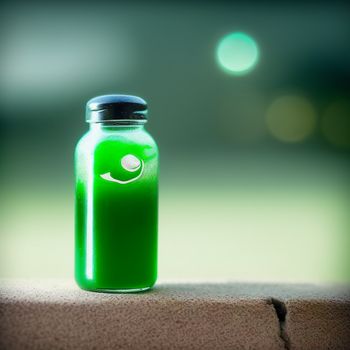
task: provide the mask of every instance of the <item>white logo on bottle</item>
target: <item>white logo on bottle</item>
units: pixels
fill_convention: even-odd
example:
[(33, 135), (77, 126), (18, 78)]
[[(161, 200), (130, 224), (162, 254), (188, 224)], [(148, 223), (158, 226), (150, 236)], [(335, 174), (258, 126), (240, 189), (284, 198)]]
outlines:
[(125, 181), (117, 179), (113, 177), (112, 176), (110, 172), (99, 175), (102, 176), (100, 177), (108, 181), (115, 182), (121, 184), (126, 184), (134, 181), (141, 177), (144, 169), (144, 164), (143, 160), (138, 159), (137, 157), (131, 154), (129, 154), (124, 156), (121, 160), (121, 164), (124, 169), (129, 172), (135, 172), (141, 168), (141, 170), (139, 174), (135, 177), (131, 179)]

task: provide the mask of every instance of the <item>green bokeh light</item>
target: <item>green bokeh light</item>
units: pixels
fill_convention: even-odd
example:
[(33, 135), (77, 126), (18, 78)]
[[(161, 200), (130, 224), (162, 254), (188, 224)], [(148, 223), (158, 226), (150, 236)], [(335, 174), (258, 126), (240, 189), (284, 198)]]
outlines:
[(220, 41), (217, 47), (216, 54), (217, 61), (219, 65), (225, 72), (236, 75), (243, 75), (249, 72), (254, 68), (258, 61), (259, 55), (259, 50), (257, 45), (253, 38), (246, 34), (241, 32), (234, 32), (223, 37)]

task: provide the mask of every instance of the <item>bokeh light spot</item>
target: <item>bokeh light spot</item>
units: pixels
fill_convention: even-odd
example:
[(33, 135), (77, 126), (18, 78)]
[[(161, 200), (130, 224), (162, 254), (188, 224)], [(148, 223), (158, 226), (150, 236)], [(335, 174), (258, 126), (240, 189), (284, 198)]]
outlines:
[(266, 120), (268, 128), (272, 135), (281, 141), (288, 142), (298, 142), (303, 140), (309, 136), (314, 131), (316, 124), (316, 113), (314, 108), (310, 101), (303, 97), (299, 96), (282, 96), (275, 100), (270, 106), (267, 111)]
[(322, 119), (322, 130), (324, 135), (329, 142), (337, 146), (348, 148), (350, 148), (350, 101), (341, 101), (341, 100), (332, 104), (326, 109)]
[(255, 66), (258, 60), (259, 56), (259, 52), (258, 47), (256, 43), (253, 38), (246, 34), (241, 32), (237, 32), (226, 35), (222, 38), (219, 43), (217, 47), (216, 55), (219, 66), (229, 73), (236, 75), (242, 75), (247, 73), (252, 70)]

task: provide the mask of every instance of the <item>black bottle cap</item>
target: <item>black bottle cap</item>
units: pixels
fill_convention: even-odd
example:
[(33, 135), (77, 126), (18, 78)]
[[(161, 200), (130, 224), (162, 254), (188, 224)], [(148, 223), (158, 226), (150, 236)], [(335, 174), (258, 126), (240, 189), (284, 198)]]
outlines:
[(147, 103), (142, 99), (140, 97), (128, 95), (103, 95), (92, 98), (88, 101), (86, 107), (86, 121), (90, 123), (113, 122), (124, 122), (128, 123), (137, 122), (147, 122)]

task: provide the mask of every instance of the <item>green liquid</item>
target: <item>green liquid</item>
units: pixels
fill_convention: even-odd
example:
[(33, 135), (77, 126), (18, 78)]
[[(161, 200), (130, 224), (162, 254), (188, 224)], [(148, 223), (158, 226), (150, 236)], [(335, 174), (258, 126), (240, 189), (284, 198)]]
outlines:
[[(156, 144), (149, 134), (141, 126), (131, 127), (105, 127), (97, 125), (92, 125), (92, 130), (81, 139), (77, 146), (75, 158), (76, 170), (76, 223), (75, 246), (75, 277), (79, 286), (84, 289), (99, 291), (130, 291), (147, 289), (153, 286), (157, 277), (157, 234), (158, 192), (158, 153)], [(126, 170), (120, 161), (127, 155), (132, 155), (142, 162), (137, 170)], [(122, 183), (107, 180), (100, 175), (109, 174), (112, 179), (116, 179)]]

